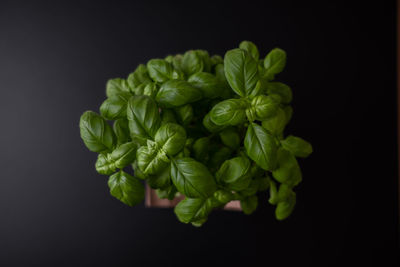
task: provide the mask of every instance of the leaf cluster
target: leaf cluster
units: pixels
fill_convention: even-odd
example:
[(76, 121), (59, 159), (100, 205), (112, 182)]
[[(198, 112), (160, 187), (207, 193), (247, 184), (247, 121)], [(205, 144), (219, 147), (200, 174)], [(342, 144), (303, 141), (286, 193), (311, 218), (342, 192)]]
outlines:
[(276, 206), (275, 213), (277, 220), (283, 220), (291, 214), (296, 203), (296, 194), (293, 189), (302, 181), (302, 174), (296, 157), (306, 157), (312, 153), (312, 145), (300, 138), (283, 133), (292, 116), (292, 90), (288, 85), (275, 81), (275, 76), (284, 69), (286, 62), (286, 53), (278, 48), (273, 49), (261, 60), (257, 47), (252, 42), (243, 41), (238, 48), (230, 50), (222, 57), (218, 55), (210, 56), (206, 50), (191, 50), (182, 54), (170, 55), (163, 59), (152, 59), (136, 68), (126, 79), (116, 78), (108, 81), (106, 87), (107, 99), (100, 105), (100, 114), (88, 110), (80, 117), (80, 129), (81, 137), (88, 149), (99, 154), (95, 166), (98, 173), (109, 176), (110, 194), (131, 207), (139, 203), (144, 199), (144, 181), (155, 190), (160, 198), (172, 199), (179, 193), (186, 197), (176, 206), (174, 211), (181, 222), (201, 226), (213, 209), (224, 207), (230, 201), (239, 200), (244, 214), (250, 214), (257, 209), (259, 192), (269, 191), (269, 203)]

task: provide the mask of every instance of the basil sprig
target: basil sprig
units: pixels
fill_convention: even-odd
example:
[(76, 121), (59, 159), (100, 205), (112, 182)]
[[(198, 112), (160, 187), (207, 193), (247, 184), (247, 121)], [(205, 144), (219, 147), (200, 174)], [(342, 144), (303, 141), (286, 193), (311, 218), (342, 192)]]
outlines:
[(224, 57), (217, 55), (210, 56), (206, 50), (191, 50), (184, 53), (150, 60), (145, 64), (141, 64), (125, 79), (120, 78), (110, 79), (106, 85), (107, 98), (100, 107), (100, 113), (86, 111), (80, 118), (80, 135), (89, 150), (99, 153), (95, 166), (98, 173), (109, 176), (110, 194), (131, 207), (139, 203), (145, 198), (143, 181), (156, 191), (160, 198), (173, 199), (178, 193), (187, 197), (177, 205), (174, 211), (181, 222), (199, 226), (206, 222), (213, 209), (224, 207), (230, 201), (239, 200), (244, 214), (251, 214), (256, 210), (261, 191), (269, 191), (268, 203), (276, 206), (275, 215), (278, 220), (283, 220), (291, 214), (296, 204), (296, 194), (293, 189), (303, 180), (297, 157), (305, 158), (312, 153), (312, 145), (301, 138), (291, 135), (286, 137), (284, 131), (292, 116), (292, 89), (287, 85), (274, 80), (286, 65), (286, 53), (278, 47), (272, 50), (262, 59), (257, 47), (252, 42), (242, 41), (239, 47), (228, 51)]

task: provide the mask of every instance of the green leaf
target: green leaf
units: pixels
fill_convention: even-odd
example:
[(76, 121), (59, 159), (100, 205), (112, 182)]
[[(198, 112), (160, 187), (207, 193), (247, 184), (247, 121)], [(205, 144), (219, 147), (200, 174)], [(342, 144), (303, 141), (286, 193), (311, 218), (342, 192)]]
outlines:
[(171, 184), (170, 168), (170, 164), (165, 167), (165, 168), (154, 175), (149, 175), (147, 178), (147, 182), (150, 187), (154, 189), (166, 189), (170, 187), (171, 187), (172, 182)]
[(292, 189), (286, 185), (282, 184), (279, 189), (278, 196), (279, 200), (279, 204), (278, 202), (275, 212), (275, 215), (278, 220), (283, 220), (287, 218), (293, 211), (296, 204), (296, 193), (292, 191)]
[(157, 189), (156, 192), (157, 196), (161, 199), (166, 199), (173, 200), (175, 198), (177, 191), (176, 187), (172, 184), (172, 185), (164, 189)]
[(185, 126), (189, 125), (192, 120), (194, 117), (194, 113), (192, 105), (188, 104), (183, 106), (182, 106), (174, 109), (176, 113), (180, 123), (184, 125)]
[(289, 104), (292, 100), (292, 92), (291, 88), (287, 85), (279, 82), (268, 82), (270, 83), (266, 83), (265, 86), (266, 93), (270, 95), (275, 94), (279, 95), (281, 98), (281, 102), (284, 104)]
[(141, 64), (136, 68), (136, 70), (130, 74), (129, 75), (127, 79), (127, 82), (129, 86), (131, 91), (134, 92), (134, 89), (140, 86), (140, 85), (144, 85), (144, 86), (149, 83), (152, 83), (152, 81), (148, 74), (148, 71), (145, 65)]
[(257, 62), (259, 58), (259, 53), (258, 49), (255, 44), (250, 41), (242, 41), (239, 46), (239, 48), (244, 50), (248, 52)]
[(177, 107), (197, 101), (202, 98), (202, 94), (200, 90), (194, 87), (189, 83), (185, 81), (177, 80), (170, 80), (162, 85), (159, 91), (156, 96), (156, 101), (162, 106), (168, 108)]
[(268, 132), (276, 136), (282, 135), (287, 122), (285, 113), (283, 109), (279, 108), (278, 108), (275, 116), (270, 118), (263, 121), (262, 122), (262, 127), (267, 130), (268, 130)]
[(245, 138), (244, 143), (247, 155), (253, 160), (262, 168), (266, 170), (270, 171), (274, 169), (276, 164), (276, 160), (277, 146), (275, 138), (267, 132), (267, 131), (257, 124), (251, 123), (248, 128)]
[(208, 137), (201, 137), (194, 142), (192, 149), (194, 154), (194, 158), (199, 161), (201, 162), (205, 162), (207, 159), (208, 154), (210, 146), (210, 138)]
[(161, 171), (166, 168), (169, 163), (169, 159), (166, 155), (164, 151), (160, 151), (159, 146), (154, 142), (150, 140), (147, 140), (147, 146), (143, 146), (138, 149), (136, 157), (137, 157), (137, 163), (140, 170), (146, 175), (152, 175), (157, 174)]
[(290, 106), (285, 106), (283, 109), (283, 110), (285, 114), (285, 125), (287, 125), (290, 121), (292, 117), (293, 113), (293, 108)]
[(118, 145), (131, 141), (129, 127), (128, 121), (126, 118), (122, 118), (116, 120), (113, 125), (113, 129), (116, 136)]
[(127, 116), (129, 123), (129, 128), (132, 136), (149, 139), (154, 137), (156, 132), (161, 124), (161, 120), (158, 108), (155, 102), (148, 96), (134, 96), (129, 99), (127, 109)]
[(199, 72), (194, 74), (189, 77), (188, 82), (193, 86), (201, 90), (205, 98), (215, 98), (221, 95), (223, 88), (217, 78), (217, 77), (212, 74), (204, 72)]
[(174, 184), (179, 192), (191, 198), (207, 198), (211, 196), (216, 190), (216, 184), (213, 177), (206, 166), (190, 157), (177, 159), (172, 161), (171, 172), (171, 177)]
[(172, 156), (180, 152), (183, 148), (185, 144), (186, 140), (186, 133), (185, 129), (181, 126), (177, 124), (173, 123), (167, 123), (160, 127), (155, 136), (155, 141), (158, 145), (167, 155)]
[(269, 200), (268, 200), (270, 204), (275, 205), (277, 204), (279, 200), (277, 187), (275, 182), (271, 179), (270, 180), (270, 196)]
[(273, 117), (275, 116), (279, 107), (279, 103), (276, 102), (272, 97), (263, 95), (259, 95), (252, 99), (251, 104), (252, 110), (254, 110), (254, 115), (255, 119), (262, 121)]
[(202, 199), (204, 198), (186, 198), (177, 204), (174, 211), (180, 221), (184, 223), (197, 222), (201, 222), (199, 226), (206, 221), (207, 218), (212, 209), (221, 205), (216, 199), (212, 198)]
[(258, 197), (255, 195), (251, 196), (250, 196), (240, 201), (240, 204), (243, 211), (246, 215), (248, 215), (252, 213), (257, 209), (258, 203)]
[(250, 95), (256, 86), (257, 82), (259, 78), (258, 73), (257, 61), (246, 51), (241, 49), (234, 49), (229, 51), (225, 54), (224, 61), (225, 75), (227, 80), (234, 92), (240, 96), (244, 97)]
[(103, 117), (109, 120), (113, 120), (126, 117), (127, 102), (132, 95), (131, 93), (123, 92), (122, 92), (111, 96), (103, 102), (101, 106), (100, 107), (100, 112)]
[(208, 113), (204, 116), (203, 121), (203, 125), (208, 131), (212, 133), (216, 133), (224, 129), (225, 127), (226, 126), (217, 125), (213, 122), (212, 121), (210, 117), (210, 113)]
[(122, 169), (130, 164), (134, 161), (136, 157), (136, 152), (139, 146), (134, 142), (130, 142), (121, 145), (114, 149), (113, 152), (106, 155), (99, 154), (98, 158), (96, 162), (96, 169), (98, 173), (105, 175), (109, 175), (115, 172), (116, 168)]
[(203, 71), (204, 65), (204, 64), (200, 55), (194, 51), (192, 50), (191, 50), (186, 52), (183, 56), (181, 63), (181, 69), (185, 74), (188, 77), (193, 74), (199, 72)]
[(129, 90), (129, 86), (126, 80), (119, 78), (115, 78), (107, 81), (106, 88), (106, 93), (107, 97), (110, 97), (117, 94), (124, 93), (124, 92), (127, 93), (131, 90)]
[(281, 49), (277, 48), (275, 48), (268, 53), (264, 61), (264, 66), (265, 70), (264, 77), (266, 77), (271, 80), (272, 79), (274, 79), (274, 75), (278, 74), (279, 73), (283, 70), (286, 64), (286, 52)]
[(299, 137), (296, 137), (291, 135), (286, 138), (286, 139), (281, 141), (282, 147), (291, 152), (294, 156), (299, 157), (305, 158), (309, 156), (312, 152), (313, 150), (311, 144), (308, 142)]
[(165, 82), (173, 78), (173, 68), (172, 64), (162, 59), (152, 59), (148, 61), (147, 65), (148, 73), (149, 71), (149, 76), (155, 81), (161, 83)]
[(277, 155), (278, 166), (272, 173), (274, 178), (281, 183), (284, 183), (293, 187), (299, 184), (302, 180), (302, 176), (300, 168), (296, 159), (293, 154), (285, 149), (279, 148)]
[(211, 72), (211, 68), (212, 64), (209, 54), (206, 50), (196, 49), (198, 50), (194, 50), (194, 51), (201, 59), (203, 63), (203, 71), (206, 72)]
[(247, 188), (251, 181), (250, 172), (250, 162), (247, 158), (241, 157), (236, 157), (225, 161), (215, 175), (216, 175), (217, 182), (221, 184), (225, 187), (232, 190), (239, 191)]
[(223, 58), (219, 55), (213, 55), (210, 59), (212, 67), (213, 66), (214, 66), (218, 64), (223, 64)]
[(145, 192), (144, 187), (140, 181), (136, 178), (121, 170), (110, 177), (108, 181), (108, 187), (109, 185), (111, 195), (118, 199), (122, 202), (129, 206), (133, 206), (143, 201)]
[(218, 169), (223, 162), (227, 159), (229, 159), (233, 152), (230, 148), (226, 147), (223, 147), (219, 149), (214, 153), (213, 154), (210, 159), (210, 164), (212, 168), (216, 168)]
[(143, 90), (143, 95), (145, 95), (149, 96), (154, 99), (158, 91), (158, 88), (156, 84), (154, 83), (150, 83), (146, 84), (146, 85)]
[(224, 101), (220, 102), (214, 106), (210, 112), (210, 117), (211, 121), (217, 125), (233, 125), (233, 126), (241, 124), (246, 121), (246, 109), (248, 106), (247, 102), (241, 99), (229, 99)]
[(215, 192), (214, 191), (214, 196), (219, 202), (224, 203), (224, 204), (229, 202), (233, 200), (234, 199), (234, 195), (230, 192), (225, 190), (219, 190)]
[(114, 147), (116, 143), (116, 138), (112, 129), (102, 117), (96, 113), (92, 111), (86, 111), (80, 118), (80, 135), (86, 146), (90, 151), (101, 153), (105, 153), (111, 151)]
[(240, 145), (240, 137), (238, 131), (233, 127), (228, 127), (219, 133), (219, 135), (223, 144), (233, 149), (234, 150), (238, 149)]

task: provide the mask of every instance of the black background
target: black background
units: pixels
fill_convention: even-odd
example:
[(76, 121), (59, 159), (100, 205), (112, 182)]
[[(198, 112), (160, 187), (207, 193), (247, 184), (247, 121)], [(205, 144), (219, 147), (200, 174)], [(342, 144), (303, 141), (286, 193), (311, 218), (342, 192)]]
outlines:
[[(0, 1), (0, 112), (2, 121), (0, 135), (0, 266), (214, 266), (267, 266), (300, 264), (326, 266), (343, 263), (370, 264), (376, 266), (393, 266), (398, 248), (398, 234), (395, 47), (395, 3), (390, 1), (365, 1), (361, 4), (345, 2), (317, 3), (271, 1), (234, 3), (202, 2), (173, 4), (168, 1), (135, 3), (131, 1), (80, 2)], [(222, 211), (214, 212), (202, 229), (179, 223), (171, 209), (148, 209), (141, 205), (129, 208), (110, 196), (105, 177), (97, 174), (94, 168), (96, 156), (85, 148), (79, 136), (79, 116), (86, 110), (96, 110), (105, 98), (105, 84), (108, 78), (125, 77), (138, 65), (150, 59), (197, 48), (206, 49), (212, 54), (223, 54), (246, 38), (258, 44), (262, 56), (277, 45), (288, 52), (287, 68), (278, 78), (292, 86), (294, 94), (294, 116), (287, 132), (307, 139), (315, 146), (313, 155), (301, 163), (305, 180), (297, 189), (298, 203), (294, 214), (286, 221), (277, 222), (265, 195), (261, 195), (259, 211), (252, 215)]]

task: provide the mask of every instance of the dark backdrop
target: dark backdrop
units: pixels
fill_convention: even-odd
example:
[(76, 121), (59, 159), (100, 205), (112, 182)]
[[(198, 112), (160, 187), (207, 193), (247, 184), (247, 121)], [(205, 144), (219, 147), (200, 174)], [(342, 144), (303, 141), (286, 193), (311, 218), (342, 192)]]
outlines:
[[(0, 266), (181, 266), (185, 265), (258, 266), (285, 266), (293, 263), (326, 266), (344, 262), (372, 263), (376, 266), (390, 266), (394, 263), (398, 237), (395, 60), (395, 3), (390, 1), (366, 1), (361, 5), (346, 2), (331, 4), (322, 1), (318, 4), (275, 1), (245, 1), (240, 4), (209, 2), (173, 4), (168, 1), (135, 3), (131, 1), (87, 2), (0, 1), (0, 112), (2, 121), (0, 135)], [(311, 157), (301, 161), (305, 181), (297, 188), (298, 203), (294, 214), (286, 221), (277, 222), (265, 194), (261, 196), (259, 210), (251, 216), (225, 211), (214, 212), (202, 229), (178, 223), (171, 209), (148, 209), (141, 205), (129, 208), (110, 196), (105, 177), (96, 173), (94, 167), (96, 155), (87, 150), (80, 139), (78, 126), (79, 116), (88, 109), (97, 111), (105, 96), (105, 84), (108, 78), (124, 77), (138, 65), (150, 59), (195, 48), (201, 48), (219, 54), (237, 46), (244, 38), (257, 44), (263, 56), (272, 48), (279, 46), (288, 52), (287, 68), (278, 78), (292, 86), (294, 94), (294, 117), (287, 130), (312, 142), (315, 151)]]

